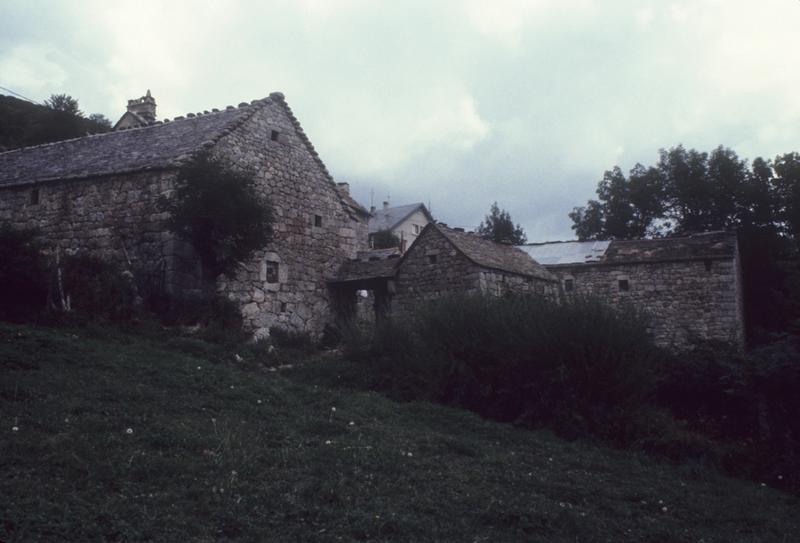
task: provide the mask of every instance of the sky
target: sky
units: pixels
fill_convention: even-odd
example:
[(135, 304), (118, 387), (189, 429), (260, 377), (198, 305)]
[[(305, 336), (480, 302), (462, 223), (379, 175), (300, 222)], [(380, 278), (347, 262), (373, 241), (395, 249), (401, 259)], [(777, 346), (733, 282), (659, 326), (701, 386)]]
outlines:
[(61, 92), (77, 98), (84, 113), (102, 113), (115, 123), (128, 101), (150, 89), (158, 104), (159, 119), (233, 105), (282, 91), (335, 180), (349, 182), (353, 196), (367, 207), (389, 200), (391, 204), (428, 203), (436, 219), (454, 226), (476, 228), (495, 201), (523, 226), (531, 242), (574, 238), (568, 212), (591, 198), (604, 171), (617, 165), (627, 172), (638, 162), (649, 166), (658, 160), (658, 150), (680, 144), (706, 152), (722, 144), (750, 160), (800, 150), (800, 0), (510, 0), (412, 1), (322, 0), (203, 1), (3, 0), (0, 10), (0, 86), (39, 102)]

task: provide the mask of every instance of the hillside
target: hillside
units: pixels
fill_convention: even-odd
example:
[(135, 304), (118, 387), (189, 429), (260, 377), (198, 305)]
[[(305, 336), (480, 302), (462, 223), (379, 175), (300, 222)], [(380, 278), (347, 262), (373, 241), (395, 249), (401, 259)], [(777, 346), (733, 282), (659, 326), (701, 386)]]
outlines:
[(62, 111), (58, 111), (9, 96), (0, 95), (0, 152), (22, 147), (40, 144), (83, 136), (89, 133), (100, 133), (108, 131), (110, 127), (87, 118), (78, 116)]
[(197, 340), (144, 338), (103, 329), (46, 329), (0, 324), (0, 539), (5, 541), (569, 541), (745, 542), (792, 541), (800, 531), (799, 499), (762, 485), (725, 478), (699, 467), (673, 467), (628, 453), (562, 441), (547, 433), (520, 430), (460, 411), (422, 403), (397, 404), (379, 395), (335, 390), (287, 378), (245, 358), (237, 363), (235, 353), (206, 347)]

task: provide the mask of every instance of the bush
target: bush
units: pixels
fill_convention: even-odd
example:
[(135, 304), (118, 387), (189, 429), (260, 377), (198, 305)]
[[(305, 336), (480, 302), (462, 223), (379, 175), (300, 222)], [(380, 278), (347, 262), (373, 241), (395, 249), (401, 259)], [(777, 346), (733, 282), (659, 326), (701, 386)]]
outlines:
[(309, 333), (296, 331), (276, 326), (269, 327), (269, 336), (271, 344), (279, 348), (289, 349), (309, 353), (314, 351), (316, 347)]
[(646, 330), (646, 319), (633, 309), (615, 310), (597, 300), (584, 299), (561, 305), (536, 297), (499, 298), (481, 297), (455, 297), (438, 300), (422, 309), (413, 323), (406, 327), (391, 322), (379, 327), (366, 347), (362, 339), (359, 347), (350, 337), (348, 353), (367, 360), (379, 387), (406, 397), (434, 400), (470, 409), (490, 418), (528, 425), (549, 425), (564, 434), (577, 435), (591, 433), (617, 440), (626, 437), (624, 425), (609, 426), (606, 422), (634, 412), (644, 404), (656, 387), (656, 368), (665, 355), (654, 346)]
[(47, 276), (45, 262), (36, 239), (36, 233), (31, 230), (16, 230), (3, 223), (0, 227), (0, 319), (17, 321), (29, 319), (45, 307), (47, 296)]
[(72, 311), (79, 317), (102, 321), (119, 321), (131, 319), (135, 302), (136, 291), (132, 274), (123, 271), (113, 264), (93, 256), (82, 254), (63, 256), (59, 264), (61, 277), (59, 282), (57, 269), (51, 272), (51, 298), (60, 309)]

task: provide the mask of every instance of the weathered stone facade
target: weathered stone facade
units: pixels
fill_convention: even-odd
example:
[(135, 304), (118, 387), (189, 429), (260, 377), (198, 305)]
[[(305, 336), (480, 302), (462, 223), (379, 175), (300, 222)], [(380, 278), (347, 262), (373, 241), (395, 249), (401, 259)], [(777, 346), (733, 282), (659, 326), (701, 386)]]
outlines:
[(189, 247), (176, 239), (165, 227), (166, 214), (158, 211), (157, 199), (173, 194), (178, 168), (196, 152), (207, 151), (237, 168), (255, 174), (257, 190), (271, 201), (275, 216), (273, 241), (230, 278), (221, 277), (217, 290), (240, 303), (248, 329), (262, 336), (273, 324), (318, 334), (331, 317), (327, 279), (348, 259), (367, 247), (367, 212), (339, 190), (283, 98), (278, 92), (265, 99), (212, 113), (198, 114), (137, 128), (0, 154), (0, 220), (17, 227), (37, 227), (49, 247), (74, 252), (83, 251), (122, 263), (142, 273), (156, 274), (171, 292), (196, 288), (200, 280), (200, 268)]
[(679, 350), (688, 346), (693, 339), (709, 339), (731, 342), (742, 348), (744, 341), (744, 326), (741, 272), (735, 235), (721, 233), (682, 238), (612, 242), (599, 261), (580, 263), (545, 265), (547, 269), (560, 278), (563, 295), (568, 299), (577, 296), (596, 296), (616, 306), (628, 304), (648, 312), (651, 320), (651, 329), (655, 342), (661, 346)]
[[(421, 303), (447, 295), (474, 294), (485, 294), (493, 296), (535, 294), (556, 298), (558, 294), (558, 283), (555, 277), (548, 273), (525, 255), (514, 248), (483, 240), (474, 235), (452, 230), (441, 225), (431, 224), (423, 232), (402, 258), (397, 268), (396, 279), (396, 291), (391, 299), (392, 314), (409, 314)], [(489, 251), (494, 258), (494, 266), (490, 266), (481, 256), (486, 256)], [(507, 253), (514, 253), (511, 258), (503, 258)], [(472, 247), (465, 246), (468, 239)]]

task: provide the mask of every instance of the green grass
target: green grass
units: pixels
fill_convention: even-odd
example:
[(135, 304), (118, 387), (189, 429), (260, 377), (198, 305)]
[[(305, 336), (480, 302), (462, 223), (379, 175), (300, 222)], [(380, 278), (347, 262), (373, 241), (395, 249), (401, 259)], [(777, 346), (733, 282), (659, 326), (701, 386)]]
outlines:
[[(701, 466), (675, 467), (625, 452), (559, 440), (548, 433), (527, 431), (483, 420), (467, 412), (424, 403), (395, 403), (381, 396), (321, 386), (297, 371), (291, 379), (256, 364), (236, 364), (233, 353), (218, 349), (183, 351), (179, 342), (133, 336), (107, 330), (38, 329), (0, 324), (0, 541), (363, 541), (722, 542), (794, 541), (800, 532), (800, 499), (765, 486), (723, 477)], [(322, 357), (308, 363), (326, 364)]]

